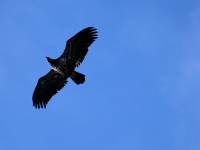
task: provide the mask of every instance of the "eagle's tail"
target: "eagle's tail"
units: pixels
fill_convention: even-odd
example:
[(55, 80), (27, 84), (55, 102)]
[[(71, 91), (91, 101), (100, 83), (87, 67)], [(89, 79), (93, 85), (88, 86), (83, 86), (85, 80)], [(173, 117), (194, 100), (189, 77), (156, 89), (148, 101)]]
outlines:
[(85, 75), (77, 72), (75, 71), (73, 71), (70, 77), (71, 77), (72, 80), (77, 84), (83, 84), (85, 80)]

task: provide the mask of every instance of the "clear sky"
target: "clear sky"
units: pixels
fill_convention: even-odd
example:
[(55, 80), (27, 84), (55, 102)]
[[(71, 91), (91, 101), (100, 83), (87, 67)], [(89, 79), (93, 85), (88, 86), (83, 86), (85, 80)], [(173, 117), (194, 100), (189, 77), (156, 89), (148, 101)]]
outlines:
[[(0, 106), (0, 150), (122, 150), (200, 150), (200, 0), (117, 0), (113, 1), (103, 0), (59, 0), (55, 1), (45, 0), (0, 0)], [(64, 48), (66, 40), (82, 29), (89, 26), (95, 26), (99, 32), (99, 39), (91, 47), (85, 60), (78, 70), (86, 75), (86, 81), (84, 85), (77, 86), (70, 80), (63, 90), (53, 97), (46, 110), (37, 110), (32, 107), (32, 94), (38, 79), (49, 71), (50, 67), (46, 60), (46, 56), (55, 58), (61, 54)]]

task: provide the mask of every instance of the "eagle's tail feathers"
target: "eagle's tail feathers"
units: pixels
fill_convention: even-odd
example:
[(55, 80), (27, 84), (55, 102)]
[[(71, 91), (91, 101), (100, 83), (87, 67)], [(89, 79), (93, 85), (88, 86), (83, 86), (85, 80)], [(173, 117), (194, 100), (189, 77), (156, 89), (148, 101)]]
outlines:
[(83, 84), (85, 80), (85, 75), (75, 71), (73, 71), (70, 77), (71, 77), (72, 80), (77, 84)]

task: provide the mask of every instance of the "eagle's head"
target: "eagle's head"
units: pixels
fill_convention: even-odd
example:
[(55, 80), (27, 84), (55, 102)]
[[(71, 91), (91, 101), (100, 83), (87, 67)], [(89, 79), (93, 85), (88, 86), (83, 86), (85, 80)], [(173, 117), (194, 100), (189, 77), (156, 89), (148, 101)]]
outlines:
[(49, 57), (46, 57), (47, 61), (49, 62), (52, 67), (55, 66), (56, 66), (56, 59), (53, 59)]

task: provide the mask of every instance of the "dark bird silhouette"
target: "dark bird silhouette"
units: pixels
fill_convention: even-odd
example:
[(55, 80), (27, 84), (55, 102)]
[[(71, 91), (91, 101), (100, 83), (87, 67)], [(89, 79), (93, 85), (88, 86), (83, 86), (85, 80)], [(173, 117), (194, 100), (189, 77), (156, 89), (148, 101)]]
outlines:
[(46, 108), (46, 106), (49, 101), (52, 97), (54, 95), (60, 90), (64, 87), (67, 82), (67, 79), (70, 78), (77, 84), (83, 84), (85, 80), (85, 75), (81, 73), (76, 72), (75, 69), (77, 67), (81, 64), (84, 59), (88, 51), (88, 47), (97, 39), (97, 30), (93, 27), (89, 27), (82, 30), (75, 35), (66, 42), (66, 45), (64, 51), (61, 56), (56, 59), (53, 59), (49, 57), (46, 57), (52, 68), (48, 73), (39, 79), (33, 94), (32, 101), (33, 99), (33, 106), (36, 108)]

